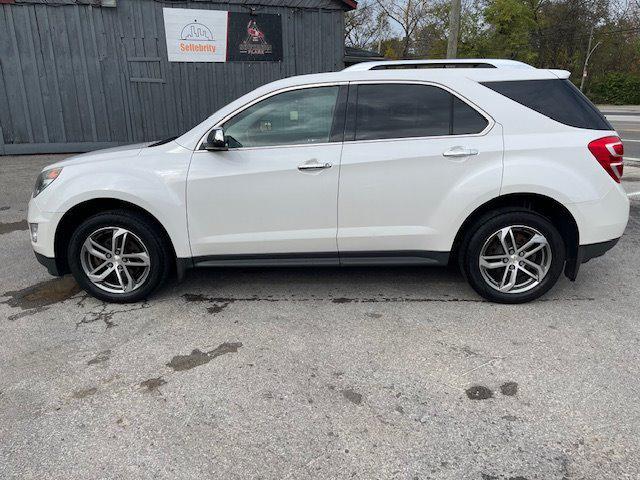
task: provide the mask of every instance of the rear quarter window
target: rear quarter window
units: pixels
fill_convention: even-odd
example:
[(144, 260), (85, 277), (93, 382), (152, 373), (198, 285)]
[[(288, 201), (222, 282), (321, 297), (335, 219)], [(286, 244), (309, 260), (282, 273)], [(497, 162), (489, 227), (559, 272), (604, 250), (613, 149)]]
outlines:
[(555, 79), (545, 79), (541, 80), (530, 80), (483, 82), (483, 85), (509, 98), (514, 101), (565, 125), (580, 128), (598, 130), (613, 130), (612, 126), (600, 112), (569, 80)]
[(488, 121), (477, 111), (458, 98), (452, 95), (452, 109), (451, 134), (455, 135), (468, 134), (474, 134), (479, 133), (487, 127)]

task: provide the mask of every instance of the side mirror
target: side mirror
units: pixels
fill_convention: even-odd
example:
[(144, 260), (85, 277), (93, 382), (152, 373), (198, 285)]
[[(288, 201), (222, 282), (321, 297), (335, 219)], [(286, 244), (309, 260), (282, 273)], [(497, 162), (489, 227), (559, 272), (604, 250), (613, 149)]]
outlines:
[(203, 148), (209, 151), (224, 151), (228, 150), (228, 147), (225, 136), (223, 128), (214, 128), (209, 134), (206, 141), (203, 145)]

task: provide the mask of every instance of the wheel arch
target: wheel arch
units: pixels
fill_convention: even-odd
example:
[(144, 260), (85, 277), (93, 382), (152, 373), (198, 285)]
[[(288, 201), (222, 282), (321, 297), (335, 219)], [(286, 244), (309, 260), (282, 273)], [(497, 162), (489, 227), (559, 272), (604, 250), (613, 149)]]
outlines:
[(494, 210), (509, 208), (520, 209), (537, 213), (548, 219), (559, 231), (564, 241), (566, 250), (566, 260), (564, 273), (571, 280), (575, 280), (579, 264), (578, 260), (579, 232), (576, 220), (567, 208), (561, 203), (555, 199), (545, 195), (534, 193), (513, 193), (496, 197), (478, 207), (464, 220), (455, 237), (451, 251), (450, 262), (458, 262), (460, 249), (474, 224), (483, 216)]
[[(70, 273), (69, 264), (67, 254), (67, 247), (72, 234), (77, 227), (85, 220), (91, 216), (101, 212), (112, 210), (123, 210), (134, 211), (145, 216), (148, 219), (162, 232), (163, 241), (169, 246), (175, 259), (177, 258), (175, 248), (172, 240), (166, 229), (163, 225), (155, 216), (145, 209), (135, 204), (124, 200), (107, 197), (87, 200), (76, 204), (65, 213), (57, 225), (54, 238), (54, 249), (56, 266), (60, 274)], [(177, 273), (181, 273), (179, 267)]]

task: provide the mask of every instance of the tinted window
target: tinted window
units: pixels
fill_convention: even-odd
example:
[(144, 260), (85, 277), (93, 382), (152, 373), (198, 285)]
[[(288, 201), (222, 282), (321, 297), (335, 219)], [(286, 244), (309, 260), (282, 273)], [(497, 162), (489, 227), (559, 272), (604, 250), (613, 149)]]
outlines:
[(440, 88), (432, 86), (409, 84), (379, 84), (375, 85), (358, 85), (355, 127), (355, 140), (361, 140), (449, 135), (454, 134), (478, 134), (486, 128), (488, 121), (477, 111), (455, 96)]
[(445, 135), (450, 134), (450, 116), (451, 94), (443, 89), (431, 86), (408, 84), (375, 84), (375, 85), (358, 85), (355, 130), (355, 140), (362, 140)]
[(452, 131), (453, 134), (471, 134), (478, 133), (485, 129), (489, 122), (477, 111), (455, 96), (453, 96), (453, 108)]
[(335, 106), (339, 87), (334, 86), (295, 90), (275, 95), (253, 105), (244, 110), (226, 122), (223, 126), (231, 148), (320, 143), (329, 141)]
[(482, 83), (487, 87), (531, 109), (559, 122), (574, 127), (601, 130), (614, 130), (598, 110), (569, 80), (552, 79), (548, 80), (504, 81)]

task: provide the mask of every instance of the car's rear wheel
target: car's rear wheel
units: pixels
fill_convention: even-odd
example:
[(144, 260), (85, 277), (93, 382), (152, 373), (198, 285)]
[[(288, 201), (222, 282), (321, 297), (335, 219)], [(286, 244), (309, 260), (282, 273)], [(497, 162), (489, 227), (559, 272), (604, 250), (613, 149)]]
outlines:
[(557, 281), (562, 271), (565, 261), (565, 245), (562, 237), (554, 225), (541, 215), (526, 211), (495, 212), (484, 217), (471, 228), (462, 251), (464, 256), (461, 263), (469, 283), (480, 295), (489, 300), (502, 303), (523, 303), (538, 298), (549, 290)]
[(76, 280), (90, 295), (105, 301), (122, 303), (135, 302), (145, 299), (163, 283), (168, 275), (172, 254), (159, 228), (143, 215), (136, 212), (119, 210), (97, 214), (83, 221), (72, 235), (68, 250), (69, 266)]

